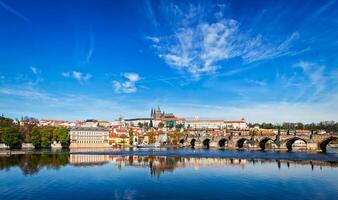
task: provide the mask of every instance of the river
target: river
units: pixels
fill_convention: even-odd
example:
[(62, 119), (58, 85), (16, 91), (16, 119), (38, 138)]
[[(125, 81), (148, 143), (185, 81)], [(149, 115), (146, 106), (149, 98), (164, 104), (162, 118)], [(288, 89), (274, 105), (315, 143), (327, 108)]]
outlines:
[(335, 199), (338, 195), (338, 154), (334, 152), (324, 154), (316, 153), (295, 152), (291, 153), (204, 150), (174, 149), (141, 150), (90, 150), (77, 150), (57, 152), (43, 151), (34, 151), (23, 154), (17, 153), (10, 155), (0, 155), (0, 200), (19, 199), (46, 199), (50, 200), (63, 199), (211, 199), (322, 199)]

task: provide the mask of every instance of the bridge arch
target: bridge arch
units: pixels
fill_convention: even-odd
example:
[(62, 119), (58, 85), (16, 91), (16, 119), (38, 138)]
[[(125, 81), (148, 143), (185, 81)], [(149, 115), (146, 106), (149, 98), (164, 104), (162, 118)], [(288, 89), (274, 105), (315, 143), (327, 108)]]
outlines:
[(294, 143), (298, 140), (299, 140), (303, 141), (307, 146), (307, 141), (299, 137), (295, 137), (288, 139), (286, 142), (286, 149), (287, 147), (288, 151), (292, 151), (292, 147)]
[(203, 140), (203, 147), (209, 149), (210, 147), (210, 140), (211, 139), (207, 138)]
[(262, 151), (264, 151), (266, 148), (266, 144), (270, 141), (274, 142), (275, 141), (271, 138), (265, 137), (267, 138), (263, 138), (263, 139), (259, 141), (259, 146)]
[(194, 148), (195, 148), (196, 141), (197, 140), (193, 138), (190, 142), (191, 147)]
[(248, 142), (249, 140), (245, 138), (242, 138), (238, 140), (236, 144), (237, 147), (239, 148), (243, 148), (245, 142)]
[(228, 141), (226, 138), (223, 138), (218, 141), (218, 146), (222, 148), (225, 147)]
[(331, 136), (331, 137), (325, 139), (319, 143), (319, 147), (322, 152), (326, 152), (327, 150), (327, 145), (331, 142), (337, 140), (338, 140), (338, 137)]

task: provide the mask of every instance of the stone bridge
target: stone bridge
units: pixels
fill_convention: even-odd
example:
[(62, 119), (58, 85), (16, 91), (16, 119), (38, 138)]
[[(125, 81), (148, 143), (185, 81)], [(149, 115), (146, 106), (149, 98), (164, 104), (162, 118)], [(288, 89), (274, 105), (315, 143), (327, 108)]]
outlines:
[(238, 135), (222, 136), (201, 136), (197, 137), (191, 136), (186, 136), (180, 139), (179, 142), (180, 146), (185, 147), (197, 148), (201, 148), (240, 149), (265, 150), (269, 149), (278, 150), (283, 150), (292, 151), (295, 142), (301, 140), (306, 144), (302, 147), (310, 151), (319, 151), (326, 152), (326, 148), (329, 143), (335, 140), (338, 140), (338, 135), (336, 134), (316, 135), (315, 134), (308, 136), (284, 135), (250, 135), (242, 136)]

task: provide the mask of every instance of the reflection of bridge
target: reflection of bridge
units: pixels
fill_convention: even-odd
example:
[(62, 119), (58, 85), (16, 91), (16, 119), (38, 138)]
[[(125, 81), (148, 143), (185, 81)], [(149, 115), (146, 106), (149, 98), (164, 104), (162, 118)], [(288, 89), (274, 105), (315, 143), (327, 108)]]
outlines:
[(224, 136), (211, 136), (207, 137), (205, 136), (197, 137), (193, 137), (189, 136), (184, 138), (181, 138), (179, 142), (181, 146), (196, 148), (208, 148), (212, 147), (216, 148), (241, 149), (247, 148), (252, 149), (263, 150), (267, 149), (286, 150), (291, 151), (293, 146), (295, 142), (300, 140), (304, 142), (307, 150), (314, 151), (321, 151), (326, 152), (326, 148), (329, 143), (333, 141), (338, 139), (338, 135), (317, 135), (313, 135), (307, 136), (283, 135), (250, 135), (242, 136), (238, 135)]

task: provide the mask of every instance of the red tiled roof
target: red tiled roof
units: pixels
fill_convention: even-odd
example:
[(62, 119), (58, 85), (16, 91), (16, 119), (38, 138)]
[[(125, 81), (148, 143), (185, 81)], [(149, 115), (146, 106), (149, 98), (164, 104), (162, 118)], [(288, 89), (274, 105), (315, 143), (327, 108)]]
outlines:
[(130, 137), (124, 134), (122, 134), (118, 136), (121, 138), (128, 138)]
[(121, 128), (115, 130), (118, 132), (127, 132), (127, 129)]
[(119, 137), (117, 136), (119, 135), (114, 132), (110, 132), (109, 135), (109, 137)]

